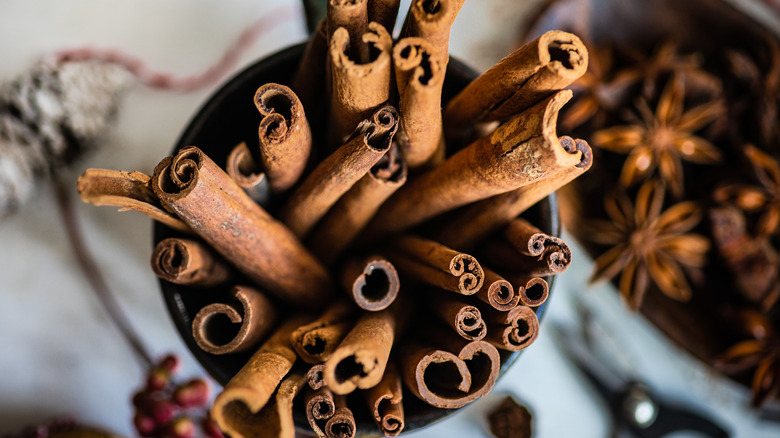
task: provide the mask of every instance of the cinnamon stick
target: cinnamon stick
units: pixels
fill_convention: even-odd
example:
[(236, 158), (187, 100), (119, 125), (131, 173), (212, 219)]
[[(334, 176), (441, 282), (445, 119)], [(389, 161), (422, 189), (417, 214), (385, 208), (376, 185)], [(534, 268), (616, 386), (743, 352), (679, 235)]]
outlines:
[[(234, 286), (232, 293), (233, 297), (240, 303), (242, 310), (241, 314), (232, 305), (220, 303), (213, 303), (206, 306), (197, 313), (192, 323), (192, 332), (195, 341), (200, 348), (209, 353), (217, 355), (241, 352), (255, 346), (271, 329), (277, 321), (277, 311), (274, 305), (260, 292), (248, 286)], [(231, 339), (225, 339), (224, 332), (230, 330), (225, 327), (223, 318), (227, 318), (233, 324), (241, 324), (235, 336)]]
[(390, 244), (391, 250), (387, 254), (390, 259), (401, 272), (418, 281), (463, 295), (471, 295), (478, 292), (482, 288), (484, 280), (484, 271), (475, 258), (469, 255), (455, 251), (431, 240), (411, 235), (406, 235), (393, 240)]
[(304, 362), (314, 364), (327, 360), (338, 345), (354, 325), (353, 315), (354, 307), (348, 300), (340, 299), (332, 304), (315, 320), (294, 330), (291, 335), (290, 340), (293, 347)]
[[(363, 44), (361, 40), (368, 26), (368, 0), (327, 0), (326, 11), (326, 16), (328, 23), (328, 29), (333, 32), (339, 28), (343, 28), (347, 31), (349, 38), (349, 53), (357, 60), (362, 63), (366, 62), (368, 54), (368, 48)], [(331, 33), (328, 37), (332, 40), (334, 35)]]
[(150, 176), (136, 171), (132, 172), (118, 171), (103, 169), (88, 169), (78, 179), (77, 188), (82, 201), (98, 206), (108, 205), (120, 207), (120, 211), (133, 210), (137, 211), (177, 231), (188, 233), (192, 233), (192, 229), (173, 214), (164, 208), (150, 186)]
[(258, 131), (260, 165), (266, 174), (272, 193), (278, 193), (286, 191), (296, 183), (304, 171), (311, 150), (312, 140), (310, 127), (306, 117), (303, 105), (294, 92), (286, 86), (274, 83), (267, 83), (258, 88), (254, 97), (254, 103), (261, 116), (261, 120)]
[(530, 256), (529, 258), (521, 258), (523, 265), (517, 268), (534, 276), (541, 276), (562, 273), (567, 269), (571, 262), (571, 251), (568, 245), (560, 238), (547, 235), (523, 218), (516, 218), (509, 223), (503, 232), (507, 242), (523, 255)]
[(255, 163), (245, 142), (242, 142), (234, 148), (228, 156), (225, 169), (227, 173), (245, 192), (252, 200), (261, 205), (267, 205), (270, 199), (270, 188), (268, 179), (265, 173), (262, 172)]
[(457, 131), (479, 122), (498, 121), (505, 120), (566, 87), (585, 73), (588, 63), (588, 54), (585, 46), (578, 37), (570, 33), (559, 31), (550, 31), (523, 46), (500, 61), (468, 85), (448, 103), (444, 111), (444, 126), (447, 131)]
[[(263, 431), (252, 428), (251, 418), (262, 410), (271, 398), (278, 385), (291, 369), (297, 358), (289, 343), (289, 334), (306, 320), (299, 316), (289, 319), (280, 325), (276, 332), (272, 335), (225, 386), (222, 392), (215, 398), (210, 411), (212, 419), (222, 431), (234, 437), (245, 436), (257, 436)], [(243, 434), (248, 429), (251, 433)]]
[(305, 237), (316, 224), (339, 199), (343, 195), (375, 165), (389, 149), (398, 124), (398, 114), (392, 106), (385, 106), (376, 111), (369, 120), (363, 121), (344, 145), (322, 161), (295, 190), (290, 197), (281, 213), (280, 217), (298, 237)]
[(521, 299), (521, 292), (515, 293), (512, 283), (508, 281), (493, 271), (487, 268), (483, 268), (485, 279), (483, 286), (475, 295), (479, 299), (497, 310), (507, 311), (517, 306)]
[(403, 115), (399, 128), (397, 138), (403, 154), (409, 166), (415, 168), (427, 163), (436, 155), (444, 157), (444, 137), (442, 125), (441, 98), (446, 66), (446, 62), (429, 42), (420, 38), (404, 38), (397, 43), (393, 50), (393, 60), (395, 75), (399, 96), (399, 112)]
[(165, 280), (176, 284), (199, 287), (210, 287), (224, 282), (230, 278), (230, 269), (226, 263), (208, 247), (197, 241), (184, 238), (167, 238), (157, 243), (151, 257), (151, 265), (154, 272), (157, 276)]
[(365, 391), (364, 395), (368, 405), (371, 410), (374, 420), (382, 434), (387, 437), (394, 437), (398, 435), (403, 431), (405, 424), (403, 403), (402, 380), (397, 367), (393, 361), (389, 361), (381, 381), (375, 386)]
[(398, 14), (400, 5), (400, 0), (368, 0), (367, 8), (368, 22), (376, 22), (380, 24), (391, 34), (392, 34)]
[(487, 333), (487, 328), (485, 323), (478, 308), (472, 305), (462, 296), (432, 292), (429, 296), (429, 308), (439, 319), (465, 339), (471, 341), (483, 339)]
[(448, 221), (433, 233), (433, 238), (451, 247), (464, 251), (470, 251), (489, 236), (530, 207), (575, 179), (590, 168), (592, 163), (592, 152), (589, 146), (585, 141), (564, 136), (559, 139), (560, 144), (564, 150), (571, 154), (580, 152), (581, 160), (572, 167), (564, 168), (551, 175), (514, 190), (474, 203), (452, 217), (448, 217)]
[(392, 305), (385, 309), (377, 312), (364, 312), (354, 326), (325, 363), (324, 376), (325, 384), (336, 394), (347, 394), (358, 388), (363, 389), (372, 387), (379, 383), (385, 370), (394, 341), (405, 321), (405, 317), (410, 310), (401, 305), (397, 299)]
[(328, 143), (332, 146), (343, 144), (344, 140), (362, 120), (369, 118), (372, 112), (388, 101), (389, 97), (392, 62), (391, 58), (392, 40), (388, 32), (379, 23), (370, 23), (367, 30), (362, 36), (361, 40), (366, 46), (370, 57), (364, 64), (357, 58), (350, 56), (349, 49), (352, 39), (346, 28), (333, 28), (328, 50), (331, 69), (331, 97)]
[(324, 364), (320, 363), (314, 365), (307, 371), (306, 376), (307, 382), (309, 386), (312, 390), (317, 390), (324, 387), (323, 373), (324, 371)]
[(539, 326), (538, 318), (532, 308), (520, 305), (507, 312), (502, 312), (491, 309), (483, 309), (483, 316), (488, 326), (488, 333), (484, 340), (500, 349), (512, 351), (519, 351), (524, 349), (531, 345), (538, 338)]
[(332, 289), (332, 283), (327, 271), (301, 244), (291, 232), (248, 197), (234, 181), (197, 147), (188, 147), (179, 151), (175, 156), (165, 158), (155, 169), (151, 184), (154, 191), (165, 206), (173, 211), (188, 224), (207, 242), (242, 272), (268, 292), (287, 302), (307, 308), (313, 308), (325, 301)]
[(336, 408), (333, 393), (326, 387), (324, 386), (316, 390), (308, 392), (305, 401), (305, 406), (307, 419), (312, 430), (318, 437), (323, 438), (327, 435), (324, 430), (328, 419), (334, 415)]
[(436, 334), (437, 340), (435, 345), (410, 339), (401, 349), (402, 376), (408, 389), (421, 400), (435, 407), (451, 409), (459, 408), (485, 395), (491, 390), (497, 379), (500, 366), (500, 358), (497, 349), (486, 341), (467, 341), (453, 333)]
[(398, 273), (392, 263), (380, 256), (373, 255), (362, 259), (351, 259), (346, 262), (342, 270), (342, 282), (351, 299), (362, 309), (370, 311), (378, 311), (386, 308), (393, 303), (399, 292), (400, 284)]
[(408, 13), (401, 32), (401, 37), (419, 37), (430, 42), (438, 56), (441, 56), (445, 64), (448, 62), (448, 47), (451, 27), (459, 12), (465, 0), (413, 0)]
[(308, 40), (290, 87), (296, 93), (308, 114), (314, 114), (318, 107), (324, 95), (321, 90), (330, 82), (326, 78), (326, 67), (328, 55), (327, 18), (323, 18)]
[(328, 212), (312, 231), (308, 241), (308, 246), (317, 257), (326, 264), (330, 264), (340, 257), (375, 214), (382, 204), (399, 188), (406, 182), (407, 174), (407, 166), (397, 147), (393, 145), (383, 157), (372, 167), (370, 171), (354, 184)]
[(513, 274), (515, 275), (507, 275), (507, 278), (512, 284), (517, 285), (517, 292), (520, 304), (529, 307), (537, 307), (544, 303), (549, 296), (549, 286), (546, 280), (540, 277), (521, 275)]
[(353, 413), (348, 407), (346, 403), (346, 397), (342, 396), (334, 396), (335, 412), (327, 421), (324, 428), (326, 438), (354, 438), (356, 431), (356, 425)]
[(563, 148), (555, 135), (555, 120), (562, 105), (571, 98), (571, 91), (564, 90), (532, 107), (502, 125), (489, 136), (478, 140), (450, 157), (441, 164), (404, 185), (382, 207), (363, 233), (363, 240), (370, 240), (414, 226), (436, 215), (469, 203), (513, 190), (554, 174), (563, 169), (573, 167), (580, 162), (580, 152), (570, 154)]

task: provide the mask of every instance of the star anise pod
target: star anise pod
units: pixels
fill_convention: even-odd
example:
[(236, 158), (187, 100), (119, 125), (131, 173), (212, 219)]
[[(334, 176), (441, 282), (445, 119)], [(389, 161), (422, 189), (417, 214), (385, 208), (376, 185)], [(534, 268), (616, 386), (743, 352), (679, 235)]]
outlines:
[(657, 169), (660, 177), (674, 196), (679, 197), (683, 194), (683, 171), (682, 160), (703, 164), (710, 164), (720, 161), (721, 155), (720, 150), (707, 140), (694, 134), (699, 130), (717, 118), (725, 108), (720, 100), (707, 102), (685, 111), (683, 107), (684, 89), (682, 81), (673, 77), (669, 81), (661, 95), (654, 113), (650, 108), (645, 99), (639, 99), (637, 107), (640, 117), (631, 113), (633, 124), (616, 126), (596, 131), (592, 137), (592, 144), (617, 153), (628, 154), (620, 176), (620, 184), (629, 187), (649, 176)]
[(776, 159), (752, 145), (746, 145), (743, 150), (751, 165), (759, 184), (758, 186), (743, 184), (731, 184), (720, 187), (714, 191), (714, 197), (716, 201), (732, 203), (747, 213), (753, 213), (758, 214), (756, 229), (757, 236), (771, 236), (777, 233), (780, 226), (780, 165)]
[(738, 342), (715, 359), (714, 367), (727, 374), (738, 374), (753, 369), (751, 388), (753, 405), (759, 407), (776, 396), (780, 393), (780, 338), (772, 325), (765, 315), (753, 309), (743, 309), (737, 315), (736, 326), (750, 334), (751, 338)]
[(605, 209), (610, 220), (594, 220), (584, 227), (584, 237), (596, 243), (612, 247), (596, 259), (594, 272), (591, 281), (610, 279), (620, 273), (619, 288), (621, 294), (633, 310), (638, 309), (651, 282), (664, 294), (678, 301), (687, 301), (691, 296), (691, 289), (683, 269), (695, 271), (706, 263), (706, 254), (710, 246), (709, 240), (701, 235), (689, 233), (701, 220), (702, 214), (696, 203), (688, 201), (679, 203), (663, 210), (665, 190), (660, 183), (651, 180), (643, 184), (638, 190), (635, 204), (621, 191), (605, 198)]

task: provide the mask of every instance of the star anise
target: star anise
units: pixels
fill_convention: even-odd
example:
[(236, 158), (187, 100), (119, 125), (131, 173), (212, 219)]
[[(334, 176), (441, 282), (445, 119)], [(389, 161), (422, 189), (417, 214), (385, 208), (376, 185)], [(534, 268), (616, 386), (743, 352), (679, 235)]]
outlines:
[(709, 240), (701, 235), (689, 233), (701, 220), (702, 214), (696, 203), (688, 201), (679, 203), (663, 210), (665, 190), (660, 183), (650, 180), (639, 187), (635, 206), (622, 191), (605, 198), (605, 207), (609, 220), (595, 220), (585, 226), (584, 237), (596, 243), (612, 247), (596, 259), (594, 273), (590, 281), (610, 279), (620, 273), (619, 288), (621, 294), (632, 309), (638, 309), (651, 282), (664, 294), (678, 301), (687, 301), (691, 296), (691, 289), (683, 269), (694, 272), (704, 265), (710, 245)]
[(752, 309), (744, 309), (737, 314), (736, 325), (751, 335), (751, 339), (741, 341), (731, 347), (715, 359), (714, 366), (721, 371), (728, 374), (738, 374), (753, 369), (751, 389), (752, 393), (752, 405), (759, 407), (780, 393), (780, 338), (772, 325), (765, 315)]
[(717, 162), (722, 158), (718, 148), (708, 141), (694, 133), (716, 119), (724, 109), (722, 102), (717, 100), (707, 102), (685, 111), (683, 107), (684, 89), (682, 81), (673, 77), (667, 84), (660, 97), (654, 113), (644, 99), (640, 99), (637, 106), (640, 118), (631, 112), (632, 124), (611, 127), (595, 132), (592, 137), (592, 144), (617, 153), (628, 154), (621, 173), (620, 180), (621, 185), (629, 187), (650, 175), (657, 169), (661, 179), (669, 188), (673, 195), (680, 197), (683, 192), (683, 171), (682, 160), (703, 164), (711, 164)]
[(776, 159), (752, 145), (746, 145), (743, 150), (751, 165), (760, 186), (755, 186), (744, 184), (731, 184), (720, 187), (714, 191), (714, 199), (721, 202), (731, 202), (747, 213), (757, 213), (756, 233), (760, 236), (771, 236), (778, 232), (780, 225), (780, 165)]

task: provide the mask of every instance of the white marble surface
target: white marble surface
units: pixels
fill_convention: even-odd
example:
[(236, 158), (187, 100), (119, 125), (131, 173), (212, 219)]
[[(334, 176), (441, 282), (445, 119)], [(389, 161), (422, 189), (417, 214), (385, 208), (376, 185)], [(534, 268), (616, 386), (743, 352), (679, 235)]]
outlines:
[[(65, 413), (84, 422), (99, 425), (126, 436), (132, 436), (130, 396), (141, 380), (141, 372), (130, 352), (90, 292), (73, 259), (50, 191), (44, 187), (36, 198), (0, 226), (0, 434)], [(571, 301), (575, 295), (592, 308), (607, 329), (613, 332), (631, 368), (664, 394), (713, 412), (740, 437), (780, 437), (780, 427), (762, 423), (747, 411), (743, 392), (673, 347), (643, 321), (627, 313), (609, 287), (590, 288), (585, 285), (591, 263), (578, 251), (573, 267), (559, 278), (540, 337), (489, 396), (443, 422), (408, 436), (421, 438), (443, 436), (474, 437), (487, 436), (485, 414), (505, 393), (512, 393), (532, 407), (537, 437), (599, 437), (607, 435), (609, 425), (606, 411), (563, 358), (546, 328), (552, 321), (571, 323), (576, 317)], [(1, 0), (0, 9), (0, 80), (5, 81), (28, 68), (36, 59), (60, 48), (87, 45), (119, 48), (148, 62), (154, 68), (184, 74), (198, 72), (213, 62), (247, 25), (278, 8), (300, 10), (296, 0), (133, 0)], [(156, 355), (172, 351), (184, 357), (183, 376), (202, 373), (178, 337), (168, 317), (155, 280), (148, 267), (151, 221), (134, 213), (118, 213), (113, 209), (78, 205), (78, 211), (92, 249), (131, 321)], [(66, 176), (73, 181), (87, 167), (149, 171), (169, 151), (181, 129), (211, 90), (177, 94), (136, 87), (127, 97), (112, 135), (100, 150), (78, 163)], [(465, 6), (453, 29), (451, 50), (482, 70), (511, 50), (520, 26), (524, 6), (515, 0), (470, 0)], [(266, 31), (240, 61), (242, 65), (304, 39), (303, 22), (285, 19)]]

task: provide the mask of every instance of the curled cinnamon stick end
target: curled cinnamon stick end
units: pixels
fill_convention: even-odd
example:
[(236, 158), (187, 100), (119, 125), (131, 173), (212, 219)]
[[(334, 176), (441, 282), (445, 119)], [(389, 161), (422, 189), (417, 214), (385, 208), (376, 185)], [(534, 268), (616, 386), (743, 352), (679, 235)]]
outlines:
[(151, 257), (151, 265), (154, 272), (157, 276), (167, 281), (177, 284), (200, 287), (208, 287), (225, 282), (230, 276), (230, 268), (217, 255), (206, 246), (197, 241), (183, 238), (167, 238), (157, 243)]
[(538, 338), (539, 326), (539, 322), (535, 313), (532, 308), (525, 306), (518, 306), (507, 312), (499, 312), (489, 309), (484, 313), (486, 321), (488, 325), (488, 333), (484, 340), (489, 342), (500, 349), (512, 351), (519, 351), (524, 349), (531, 345)]
[(379, 384), (365, 391), (365, 398), (372, 412), (374, 420), (382, 434), (387, 437), (393, 437), (398, 435), (402, 432), (405, 425), (403, 403), (402, 380), (397, 367), (394, 362), (390, 361)]
[(477, 298), (488, 304), (496, 310), (507, 311), (517, 306), (521, 299), (520, 293), (516, 293), (512, 284), (501, 276), (489, 269), (483, 268), (485, 275), (485, 280), (482, 287), (476, 294)]
[(234, 148), (228, 156), (226, 163), (226, 172), (246, 193), (252, 200), (261, 205), (266, 205), (270, 198), (270, 188), (267, 176), (258, 167), (255, 163), (245, 142), (242, 142)]
[(317, 436), (321, 438), (326, 436), (324, 429), (328, 419), (334, 415), (336, 408), (333, 393), (326, 387), (322, 387), (316, 390), (308, 392), (305, 401), (305, 407), (307, 419), (312, 430)]
[(362, 35), (361, 39), (367, 49), (369, 56), (367, 62), (361, 62), (359, 58), (351, 56), (349, 48), (353, 39), (345, 28), (331, 28), (331, 36), (328, 53), (331, 65), (332, 100), (331, 98), (328, 142), (332, 146), (343, 144), (344, 138), (350, 134), (361, 121), (370, 117), (371, 113), (388, 101), (390, 88), (392, 39), (386, 29), (378, 23), (370, 23), (366, 32)]
[(434, 47), (422, 38), (404, 38), (397, 43), (393, 50), (394, 71), (399, 94), (399, 112), (403, 114), (397, 138), (403, 154), (411, 168), (418, 167), (430, 161), (439, 150), (444, 148), (444, 139), (441, 110), (441, 96), (447, 59), (442, 60)]
[(521, 304), (528, 307), (537, 307), (544, 303), (549, 296), (549, 286), (546, 280), (540, 277), (517, 277), (512, 279), (514, 283), (518, 285), (518, 294)]
[(493, 345), (484, 341), (475, 341), (467, 342), (460, 338), (457, 343), (453, 342), (445, 348), (440, 349), (429, 345), (410, 343), (402, 347), (401, 358), (404, 367), (403, 374), (404, 382), (413, 394), (425, 402), (435, 407), (452, 409), (459, 408), (487, 394), (492, 388), (497, 380), (500, 364), (499, 353)]
[(562, 239), (545, 234), (523, 218), (516, 218), (509, 223), (505, 229), (504, 234), (510, 244), (522, 254), (535, 258), (536, 263), (528, 259), (518, 269), (530, 275), (539, 276), (562, 273), (567, 269), (571, 262), (571, 251), (569, 247)]
[(137, 171), (129, 172), (101, 169), (88, 169), (78, 179), (77, 188), (82, 201), (98, 206), (108, 205), (120, 207), (120, 211), (135, 210), (177, 231), (188, 233), (192, 233), (192, 229), (173, 214), (164, 208), (150, 186), (150, 176)]
[(324, 428), (326, 438), (353, 438), (356, 433), (356, 425), (353, 413), (346, 405), (346, 398), (343, 396), (335, 396), (334, 400), (336, 408), (334, 413), (327, 421)]
[(316, 224), (339, 199), (343, 195), (375, 165), (389, 149), (397, 128), (399, 117), (394, 107), (388, 105), (377, 110), (370, 119), (362, 122), (347, 142), (319, 164), (297, 188), (291, 195), (281, 213), (281, 218), (297, 236), (302, 237), (307, 235)]
[(324, 368), (324, 364), (321, 363), (313, 365), (307, 372), (306, 375), (307, 382), (309, 386), (312, 390), (317, 390), (321, 388), (325, 385), (323, 376)]
[(575, 140), (570, 137), (564, 136), (559, 139), (561, 147), (569, 154), (579, 154), (580, 160), (572, 167), (564, 168), (556, 173), (509, 192), (505, 193), (474, 203), (452, 218), (435, 233), (433, 237), (444, 244), (463, 251), (470, 251), (496, 231), (521, 214), (530, 207), (575, 179), (589, 169), (592, 163), (592, 152), (587, 142), (579, 139)]
[[(206, 306), (199, 311), (193, 320), (192, 326), (193, 336), (198, 346), (206, 352), (217, 355), (233, 353), (244, 351), (256, 345), (274, 325), (277, 319), (275, 306), (261, 292), (246, 286), (235, 286), (232, 293), (241, 305), (243, 311), (239, 313), (233, 306), (221, 303), (213, 303)], [(236, 331), (230, 329), (226, 324), (225, 317), (232, 324), (241, 324), (236, 334), (231, 338), (226, 338), (225, 334)]]
[(349, 292), (350, 297), (360, 308), (370, 311), (377, 311), (387, 308), (396, 299), (400, 286), (398, 273), (392, 263), (380, 256), (371, 256), (362, 260), (354, 259), (347, 261), (344, 266), (342, 278), (345, 289)]
[(451, 27), (459, 12), (465, 0), (413, 0), (401, 33), (402, 37), (419, 37), (430, 42), (439, 56), (443, 56), (446, 64), (448, 57), (448, 47)]
[(272, 192), (277, 193), (285, 191), (290, 188), (298, 181), (304, 170), (309, 157), (312, 141), (310, 128), (301, 102), (293, 91), (286, 86), (274, 83), (268, 83), (258, 88), (254, 97), (254, 102), (262, 118), (258, 129), (260, 152), (260, 164), (266, 175)]
[(403, 324), (405, 313), (409, 309), (402, 309), (397, 299), (389, 308), (376, 312), (364, 312), (357, 322), (325, 363), (324, 378), (325, 384), (336, 394), (345, 395), (358, 388), (363, 389), (371, 388), (379, 383), (385, 370), (396, 335)]
[(482, 288), (484, 280), (484, 272), (481, 266), (473, 256), (455, 251), (431, 240), (409, 235), (394, 239), (391, 245), (393, 251), (387, 254), (396, 266), (405, 274), (427, 284), (464, 295), (471, 295), (477, 292)]
[(570, 33), (559, 31), (550, 31), (513, 52), (469, 84), (449, 102), (444, 111), (444, 128), (449, 131), (456, 131), (480, 122), (497, 121), (505, 120), (554, 93), (566, 87), (585, 73), (588, 63), (588, 55), (586, 47), (578, 37)]
[(345, 300), (338, 300), (324, 311), (316, 320), (297, 328), (291, 334), (290, 340), (293, 347), (301, 358), (307, 363), (312, 364), (320, 363), (328, 359), (332, 353), (353, 326), (353, 305)]
[(365, 32), (368, 24), (368, 0), (327, 0), (326, 11), (326, 17), (328, 24), (328, 29), (332, 32), (339, 28), (344, 28), (347, 32), (349, 36), (349, 53), (353, 58), (362, 63), (366, 63), (368, 56), (368, 48), (362, 43), (361, 38)]
[(333, 286), (328, 272), (303, 246), (291, 232), (251, 199), (227, 174), (197, 147), (188, 147), (179, 151), (175, 156), (165, 158), (155, 169), (151, 184), (154, 191), (165, 206), (173, 211), (182, 219), (213, 248), (267, 292), (273, 294), (282, 300), (306, 308), (313, 308), (326, 301)]
[(463, 338), (470, 341), (481, 340), (487, 335), (487, 327), (478, 308), (470, 304), (461, 296), (450, 294), (435, 294), (430, 300), (430, 308), (439, 318), (443, 322), (450, 327)]
[(271, 398), (278, 385), (291, 369), (296, 359), (296, 355), (289, 343), (289, 336), (293, 330), (303, 324), (306, 320), (301, 317), (293, 317), (281, 324), (277, 330), (260, 348), (226, 385), (221, 393), (217, 395), (212, 405), (210, 412), (213, 419), (221, 431), (235, 437), (240, 436), (258, 436), (260, 432), (244, 434), (249, 420), (263, 409)]

